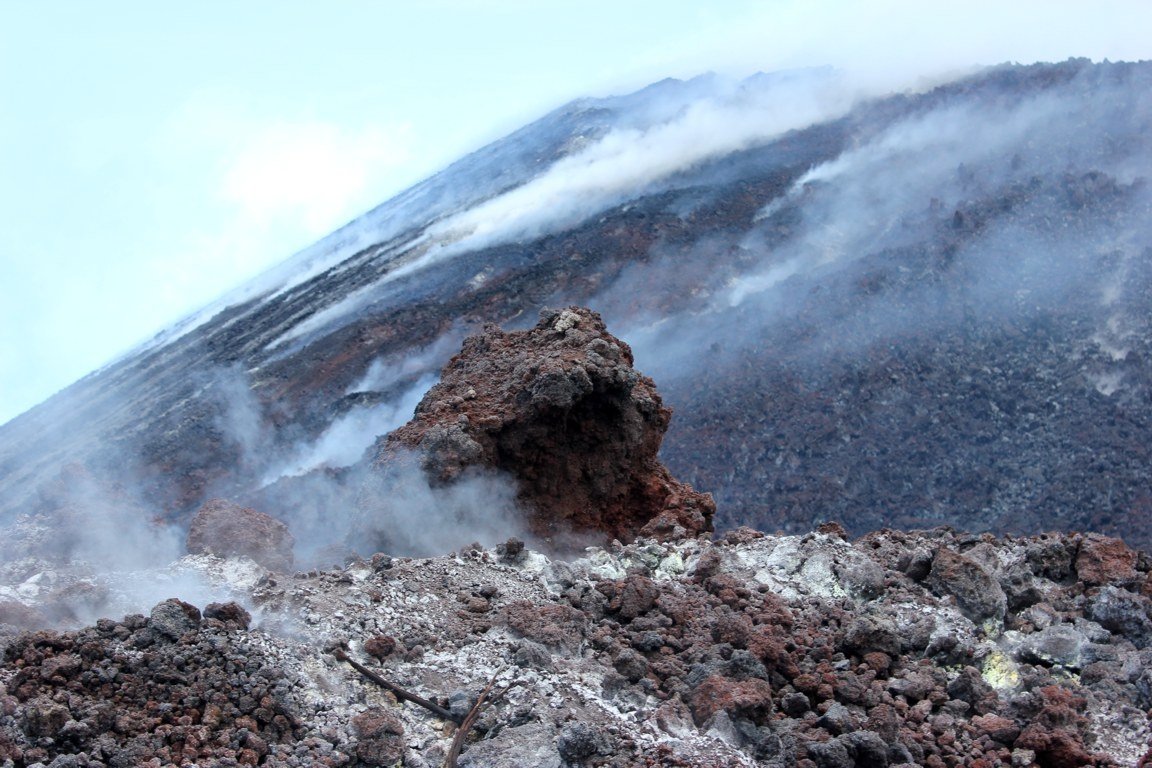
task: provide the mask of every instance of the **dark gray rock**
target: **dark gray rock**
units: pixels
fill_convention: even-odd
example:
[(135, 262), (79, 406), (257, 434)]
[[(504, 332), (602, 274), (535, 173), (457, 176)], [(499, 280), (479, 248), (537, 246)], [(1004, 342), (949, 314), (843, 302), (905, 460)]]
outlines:
[(198, 630), (201, 618), (200, 612), (196, 607), (175, 598), (171, 598), (154, 606), (150, 614), (151, 628), (158, 637), (173, 640), (178, 639), (187, 633)]
[(611, 740), (598, 730), (585, 723), (577, 723), (563, 727), (557, 743), (557, 749), (562, 760), (568, 765), (582, 765), (592, 757), (611, 754), (612, 750)]
[(891, 680), (887, 687), (892, 694), (902, 696), (910, 703), (916, 702), (925, 699), (935, 687), (935, 682), (931, 676), (917, 672), (911, 672), (903, 677)]
[(551, 653), (542, 645), (530, 640), (522, 639), (513, 655), (513, 661), (521, 668), (533, 668), (552, 672), (555, 668)]
[(845, 645), (850, 649), (862, 655), (869, 652), (878, 651), (885, 653), (891, 656), (899, 656), (902, 643), (900, 635), (896, 628), (890, 624), (885, 624), (872, 617), (862, 616), (853, 621), (849, 626), (845, 636)]
[(807, 695), (797, 691), (795, 691), (785, 695), (781, 700), (780, 705), (782, 711), (790, 717), (800, 717), (810, 709), (810, 703)]
[(870, 768), (887, 768), (889, 761), (888, 745), (880, 735), (872, 731), (860, 730), (845, 735), (840, 739), (847, 744), (855, 766), (866, 766)]
[(1084, 635), (1072, 626), (1065, 624), (1049, 626), (1039, 632), (1025, 636), (1016, 651), (1017, 655), (1020, 659), (1030, 663), (1052, 664), (1072, 668), (1080, 668), (1083, 664), (1081, 651), (1087, 640)]
[(999, 583), (985, 568), (976, 562), (945, 547), (941, 547), (936, 553), (926, 583), (933, 592), (941, 597), (952, 596), (963, 613), (974, 622), (978, 624), (988, 620), (1001, 621), (1007, 611), (1007, 598)]
[(631, 683), (637, 682), (647, 674), (648, 664), (642, 655), (631, 649), (624, 649), (614, 660), (614, 668)]
[(811, 743), (807, 745), (809, 756), (819, 768), (854, 768), (856, 764), (849, 751), (848, 746), (838, 738), (822, 743)]
[(522, 768), (529, 765), (538, 768), (561, 768), (562, 760), (557, 748), (553, 728), (543, 723), (531, 723), (506, 729), (494, 737), (472, 744), (457, 761), (460, 768)]
[(1088, 617), (1097, 622), (1108, 630), (1123, 636), (1129, 640), (1138, 648), (1145, 648), (1152, 644), (1152, 601), (1141, 595), (1134, 594), (1114, 586), (1102, 587), (1089, 601), (1085, 611)]
[(854, 730), (857, 726), (856, 720), (849, 709), (839, 702), (833, 702), (822, 716), (816, 720), (816, 726), (822, 728), (833, 735), (840, 735)]

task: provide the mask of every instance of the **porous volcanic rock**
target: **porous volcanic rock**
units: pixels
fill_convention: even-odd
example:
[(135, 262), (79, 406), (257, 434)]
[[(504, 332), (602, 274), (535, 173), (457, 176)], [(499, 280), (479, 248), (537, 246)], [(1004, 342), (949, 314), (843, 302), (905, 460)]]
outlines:
[[(96, 626), (73, 632), (40, 631), (19, 636), (0, 653), (0, 765), (109, 766), (169, 765), (254, 765), (267, 763), (271, 752), (301, 735), (286, 692), (291, 691), (284, 674), (250, 645), (245, 633), (220, 626), (200, 625), (198, 609), (175, 599), (156, 606), (150, 619), (136, 613), (117, 621), (102, 618)], [(165, 622), (178, 614), (181, 634), (178, 642)]]
[(186, 547), (190, 554), (210, 553), (222, 557), (237, 555), (246, 556), (271, 570), (286, 571), (292, 568), (294, 539), (284, 523), (264, 513), (220, 499), (214, 499), (205, 503), (193, 518), (189, 530)]
[[(1094, 586), (1069, 568), (1083, 537), (1058, 533), (1025, 538), (965, 534), (944, 528), (917, 532), (879, 531), (853, 541), (827, 525), (822, 532), (780, 537), (742, 528), (719, 537), (589, 547), (578, 559), (551, 559), (530, 549), (511, 560), (498, 548), (470, 547), (436, 558), (378, 557), (285, 577), (231, 582), (237, 602), (194, 607), (177, 599), (88, 629), (0, 637), (0, 768), (169, 765), (361, 768), (443, 766), (457, 732), (442, 715), (392, 696), (373, 675), (461, 716), (489, 689), (457, 765), (652, 768), (891, 766), (1060, 768), (1064, 766), (1128, 767), (1142, 763), (1152, 743), (1152, 648), (1148, 647), (1147, 602), (1136, 590), (1152, 569), (1143, 552), (1133, 562), (1134, 577)], [(941, 593), (911, 561), (934, 551), (939, 568), (1011, 595), (1004, 610), (971, 610), (963, 590)], [(183, 566), (226, 576), (237, 563), (188, 557)], [(861, 590), (865, 562), (880, 576)], [(258, 622), (244, 630), (250, 607)]]
[(599, 314), (582, 307), (543, 311), (535, 328), (507, 333), (492, 325), (464, 341), (462, 350), (444, 368), (440, 381), (422, 399), (411, 422), (387, 436), (377, 455), (376, 464), (384, 467), (406, 448), (418, 451), (424, 470), (434, 482), (449, 483), (476, 465), (511, 473), (519, 482), (519, 500), (527, 507), (531, 532), (552, 542), (570, 532), (598, 534), (628, 542), (639, 534), (662, 539), (689, 536), (712, 530), (713, 498), (675, 480), (656, 457), (672, 413), (664, 406), (652, 380), (634, 369), (630, 346), (608, 332)]

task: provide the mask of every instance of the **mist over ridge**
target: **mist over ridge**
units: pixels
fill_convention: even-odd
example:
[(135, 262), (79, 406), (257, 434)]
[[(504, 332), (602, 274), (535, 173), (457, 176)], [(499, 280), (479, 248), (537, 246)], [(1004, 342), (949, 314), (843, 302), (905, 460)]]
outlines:
[[(736, 83), (714, 76), (662, 82), (629, 96), (579, 100), (470, 155), (348, 225), (203, 313), (0, 428), (0, 522), (54, 512), (45, 490), (73, 463), (104, 487), (123, 489), (147, 519), (180, 528), (203, 500), (217, 495), (255, 503), (280, 481), (302, 491), (296, 510), (264, 509), (304, 529), (310, 552), (346, 535), (345, 484), (377, 437), (401, 424), (463, 338), (486, 322), (526, 328), (544, 306), (589, 305), (635, 350), (637, 368), (653, 377), (675, 413), (662, 453), (672, 471), (718, 499), (717, 524), (801, 531), (822, 520), (839, 519), (850, 531), (938, 525), (989, 531), (1097, 530), (1151, 546), (1149, 318), (1152, 311), (1152, 204), (1147, 179), (1152, 169), (1152, 65), (1076, 61), (992, 68), (923, 92), (862, 96), (825, 69), (760, 76)], [(456, 505), (420, 491), (411, 495), (422, 514)], [(444, 549), (472, 540), (445, 521)], [(476, 494), (507, 501), (495, 480)]]

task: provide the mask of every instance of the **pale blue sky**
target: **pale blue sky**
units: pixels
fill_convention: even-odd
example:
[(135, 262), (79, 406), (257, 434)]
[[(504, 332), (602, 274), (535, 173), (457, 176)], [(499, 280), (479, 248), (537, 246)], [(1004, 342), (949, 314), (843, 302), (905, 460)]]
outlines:
[(177, 3), (73, 0), (0, 0), (0, 365), (0, 422), (5, 421), (217, 296), (465, 153), (576, 97), (629, 91), (666, 76), (689, 77), (711, 69), (739, 76), (760, 70), (828, 64), (850, 69), (864, 82), (899, 86), (973, 64), (1087, 57), (1121, 59), (1152, 58), (1152, 3), (1142, 0), (989, 2), (733, 0), (711, 3), (668, 0), (464, 0), (297, 2), (291, 0)]

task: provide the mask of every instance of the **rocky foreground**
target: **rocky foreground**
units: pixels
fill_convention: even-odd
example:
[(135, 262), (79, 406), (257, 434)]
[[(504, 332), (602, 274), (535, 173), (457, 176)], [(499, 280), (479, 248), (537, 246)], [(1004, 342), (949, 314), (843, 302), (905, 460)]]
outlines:
[[(459, 766), (1134, 766), (1151, 760), (1148, 712), (1152, 705), (1152, 588), (1149, 557), (1102, 536), (1060, 535), (999, 539), (944, 530), (914, 533), (881, 531), (850, 542), (832, 523), (807, 536), (768, 536), (744, 528), (721, 537), (590, 549), (577, 560), (552, 560), (510, 542), (493, 549), (469, 548), (445, 557), (414, 559), (378, 555), (329, 570), (292, 574), (267, 571), (245, 557), (187, 556), (178, 567), (211, 575), (233, 601), (195, 607), (175, 599), (150, 611), (80, 629), (5, 636), (0, 677), (0, 766), (439, 766), (457, 760), (450, 752), (461, 721), (490, 684), (464, 739)], [(439, 714), (397, 698), (346, 659), (445, 710)]]

